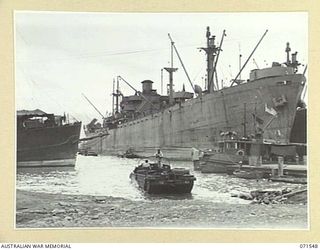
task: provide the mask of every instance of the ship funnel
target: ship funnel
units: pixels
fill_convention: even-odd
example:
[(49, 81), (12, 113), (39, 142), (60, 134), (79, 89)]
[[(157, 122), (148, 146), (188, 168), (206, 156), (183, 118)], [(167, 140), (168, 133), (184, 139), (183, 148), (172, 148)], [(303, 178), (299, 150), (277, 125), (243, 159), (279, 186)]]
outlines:
[(292, 54), (292, 63), (295, 63), (293, 64), (297, 63), (297, 52), (296, 52)]
[(141, 82), (142, 84), (142, 89), (144, 94), (147, 94), (152, 92), (152, 87), (153, 81), (149, 80), (145, 80)]

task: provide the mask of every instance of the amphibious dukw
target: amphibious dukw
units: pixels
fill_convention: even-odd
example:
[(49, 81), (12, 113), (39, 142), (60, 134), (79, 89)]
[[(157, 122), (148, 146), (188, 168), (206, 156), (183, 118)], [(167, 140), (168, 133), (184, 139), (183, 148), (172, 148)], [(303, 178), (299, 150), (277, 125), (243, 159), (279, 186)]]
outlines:
[(163, 193), (172, 194), (186, 194), (190, 193), (193, 187), (196, 178), (192, 175), (188, 169), (180, 168), (171, 168), (171, 166), (167, 164), (162, 164), (159, 167), (159, 163), (151, 163), (148, 168), (142, 164), (135, 168), (133, 172), (130, 174), (130, 178), (137, 183), (140, 188), (150, 194), (165, 194)]
[[(137, 90), (120, 76), (117, 77), (117, 87), (113, 94), (114, 104), (112, 116), (103, 118), (103, 125), (101, 126), (94, 121), (86, 126), (86, 135), (92, 137), (108, 129), (108, 134), (86, 142), (85, 146), (97, 151), (102, 154), (118, 154), (129, 149), (136, 154), (142, 156), (151, 156), (159, 147), (168, 158), (185, 159), (190, 159), (190, 151), (191, 147), (204, 148), (214, 148), (223, 135), (230, 131), (239, 138), (246, 139), (262, 138), (264, 143), (279, 144), (284, 145), (289, 143), (297, 109), (302, 102), (301, 96), (306, 80), (304, 74), (298, 72), (297, 52), (290, 54), (291, 49), (288, 42), (286, 46), (286, 53), (287, 57), (284, 63), (273, 62), (271, 67), (259, 69), (253, 69), (248, 80), (240, 80), (239, 76), (249, 60), (244, 64), (239, 73), (228, 87), (223, 87), (218, 82), (216, 69), (225, 33), (223, 33), (219, 46), (215, 46), (215, 36), (211, 35), (208, 26), (206, 35), (207, 41), (207, 46), (201, 49), (206, 53), (207, 61), (206, 86), (205, 90), (189, 81), (195, 93), (173, 90), (173, 74), (177, 69), (172, 66), (164, 69), (169, 73), (168, 95), (159, 95), (153, 87), (153, 83), (150, 79), (142, 81), (142, 91)], [(119, 90), (119, 81), (123, 81), (136, 91), (134, 95), (124, 96)], [(173, 41), (171, 39), (171, 50), (178, 52)], [(265, 35), (266, 31), (254, 50), (255, 50)], [(185, 68), (181, 60), (182, 67)]]
[(17, 111), (17, 167), (34, 167), (57, 166), (74, 166), (75, 164), (80, 134), (81, 122), (70, 123), (66, 122), (66, 116), (56, 116), (53, 114), (48, 114), (38, 109), (36, 110), (23, 110)]

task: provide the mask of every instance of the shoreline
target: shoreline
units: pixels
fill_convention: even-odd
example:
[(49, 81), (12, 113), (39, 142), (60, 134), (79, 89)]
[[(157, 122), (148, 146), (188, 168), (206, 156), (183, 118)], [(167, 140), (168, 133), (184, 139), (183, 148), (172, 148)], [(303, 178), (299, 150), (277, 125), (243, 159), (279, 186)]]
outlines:
[(17, 189), (16, 196), (16, 229), (29, 228), (122, 228), (126, 227), (139, 228), (188, 228), (245, 229), (308, 229), (308, 212), (307, 197), (300, 197), (292, 199), (288, 199), (287, 203), (265, 205), (263, 204), (238, 204), (220, 203), (175, 197), (174, 199), (154, 198), (138, 201), (115, 197), (105, 196), (73, 195), (41, 193), (21, 190)]

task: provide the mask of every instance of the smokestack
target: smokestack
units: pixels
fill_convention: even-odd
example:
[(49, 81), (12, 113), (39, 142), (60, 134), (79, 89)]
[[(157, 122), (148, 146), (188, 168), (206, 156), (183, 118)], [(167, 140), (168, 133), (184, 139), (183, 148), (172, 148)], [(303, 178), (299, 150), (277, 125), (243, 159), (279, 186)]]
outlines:
[(143, 94), (147, 94), (151, 93), (152, 89), (152, 87), (153, 81), (149, 80), (145, 80), (141, 82), (142, 84), (142, 88)]

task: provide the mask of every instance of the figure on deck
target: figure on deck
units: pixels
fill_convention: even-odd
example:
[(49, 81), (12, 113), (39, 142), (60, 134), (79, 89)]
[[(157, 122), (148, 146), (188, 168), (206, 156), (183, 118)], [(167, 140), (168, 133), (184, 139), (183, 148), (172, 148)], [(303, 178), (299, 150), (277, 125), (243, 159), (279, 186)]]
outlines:
[(163, 154), (160, 149), (158, 149), (156, 154), (154, 155), (156, 158), (158, 163), (158, 167), (161, 168), (162, 167), (162, 163), (161, 163), (163, 156)]
[(145, 167), (148, 168), (146, 167), (150, 168), (150, 164), (149, 164), (148, 160), (144, 160), (146, 161), (142, 163), (142, 167)]

